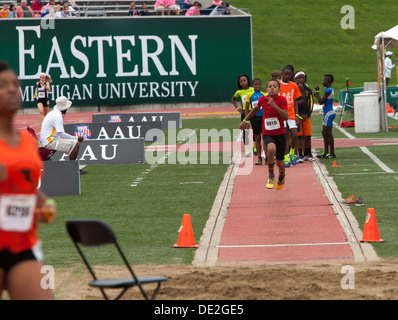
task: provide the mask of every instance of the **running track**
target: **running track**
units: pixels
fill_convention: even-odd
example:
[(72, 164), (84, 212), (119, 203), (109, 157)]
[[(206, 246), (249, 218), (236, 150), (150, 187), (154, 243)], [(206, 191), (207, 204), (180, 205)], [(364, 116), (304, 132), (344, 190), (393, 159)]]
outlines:
[[(349, 263), (354, 261), (354, 255), (349, 242), (343, 229), (323, 188), (311, 163), (307, 162), (286, 169), (286, 184), (282, 190), (269, 190), (265, 188), (267, 176), (267, 168), (264, 164), (260, 166), (253, 166), (251, 174), (239, 174), (239, 169), (234, 183), (231, 200), (219, 243), (217, 264), (221, 265), (277, 263), (323, 263), (340, 262)], [(170, 109), (166, 111), (181, 111), (181, 117), (219, 116), (236, 114), (232, 107), (211, 108)], [(40, 133), (39, 118), (38, 114), (17, 114), (15, 121), (17, 128), (25, 128), (29, 125)], [(335, 147), (371, 146), (380, 143), (376, 140), (360, 139), (336, 139)], [(91, 122), (92, 112), (70, 113), (65, 116), (65, 123), (74, 123)], [(323, 148), (322, 139), (313, 139), (312, 148)], [(138, 112), (166, 112), (163, 110), (141, 110)], [(133, 112), (131, 111), (116, 111), (110, 113)], [(279, 171), (275, 166), (276, 176)]]

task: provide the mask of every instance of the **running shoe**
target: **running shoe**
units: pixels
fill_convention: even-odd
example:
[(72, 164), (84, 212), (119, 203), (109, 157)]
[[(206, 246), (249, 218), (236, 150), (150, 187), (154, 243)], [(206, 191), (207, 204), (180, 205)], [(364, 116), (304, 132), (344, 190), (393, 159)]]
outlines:
[(310, 155), (308, 155), (306, 156), (307, 160), (308, 161), (312, 162), (316, 160)]
[(289, 158), (292, 165), (296, 165), (297, 163), (296, 159), (294, 158), (296, 157), (289, 154)]
[(299, 163), (303, 163), (304, 161), (304, 157), (303, 156), (299, 156), (299, 158), (297, 162)]
[(356, 196), (352, 194), (351, 196), (346, 199), (342, 200), (341, 202), (344, 204), (348, 205), (363, 206), (364, 202), (362, 197), (356, 197)]
[(261, 157), (257, 159), (259, 160), (256, 162), (255, 161), (255, 165), (262, 165), (262, 158)]
[(266, 185), (266, 188), (271, 189), (273, 189), (274, 185), (274, 182), (275, 178), (268, 178), (268, 181)]
[(254, 156), (257, 156), (257, 151), (256, 147), (253, 147), (253, 152)]
[(285, 181), (285, 176), (284, 176), (281, 182), (280, 177), (279, 175), (279, 177), (276, 184), (276, 189), (279, 190), (283, 188)]
[(266, 158), (265, 151), (262, 151), (261, 156), (261, 157), (265, 159)]
[(286, 168), (290, 167), (291, 163), (290, 165), (290, 161), (285, 159), (285, 166)]
[(336, 155), (334, 154), (327, 154), (325, 158), (327, 159), (331, 159), (336, 158)]
[(251, 153), (252, 152), (248, 151), (245, 153), (245, 157), (251, 157)]
[(322, 159), (326, 158), (327, 155), (324, 153), (323, 154), (317, 155), (315, 156), (318, 158), (324, 158)]

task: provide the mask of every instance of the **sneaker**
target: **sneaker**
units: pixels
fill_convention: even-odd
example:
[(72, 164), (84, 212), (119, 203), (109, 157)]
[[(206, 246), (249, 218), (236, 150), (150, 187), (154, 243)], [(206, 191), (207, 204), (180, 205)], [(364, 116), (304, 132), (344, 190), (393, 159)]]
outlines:
[(267, 183), (266, 186), (267, 189), (273, 189), (274, 183), (275, 178), (269, 178)]
[(346, 199), (342, 200), (341, 202), (344, 204), (348, 205), (363, 206), (364, 202), (362, 197), (356, 197), (356, 196), (352, 194), (351, 196)]
[(261, 156), (262, 158), (266, 159), (265, 151), (262, 151)]
[(317, 155), (315, 156), (318, 158), (324, 158), (322, 159), (326, 158), (327, 155), (324, 153), (323, 154)]
[(306, 156), (307, 160), (308, 161), (312, 162), (316, 160), (310, 155), (308, 155)]
[(280, 175), (279, 177), (276, 184), (276, 189), (279, 190), (283, 188), (285, 181), (285, 177), (287, 176), (284, 176), (282, 182), (280, 179)]
[(88, 172), (80, 169), (80, 175), (85, 174), (89, 173)]
[(285, 166), (286, 168), (290, 167), (291, 163), (290, 165), (290, 161), (285, 159)]
[(254, 156), (257, 156), (257, 151), (256, 147), (253, 147), (253, 152)]
[(327, 159), (331, 159), (336, 158), (336, 155), (334, 154), (327, 154), (325, 158)]
[(262, 158), (261, 157), (257, 159), (259, 160), (256, 162), (255, 161), (255, 165), (262, 165)]
[(304, 161), (304, 157), (302, 156), (300, 156), (297, 162), (299, 163), (303, 163)]
[(245, 153), (245, 157), (251, 157), (251, 153), (252, 152), (248, 151)]
[(292, 165), (296, 165), (297, 164), (297, 160), (296, 160), (295, 156), (293, 156), (289, 154), (289, 158)]

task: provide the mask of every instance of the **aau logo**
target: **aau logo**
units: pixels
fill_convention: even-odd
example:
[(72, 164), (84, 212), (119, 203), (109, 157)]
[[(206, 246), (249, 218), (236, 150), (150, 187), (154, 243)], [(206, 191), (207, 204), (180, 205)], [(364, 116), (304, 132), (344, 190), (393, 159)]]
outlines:
[(108, 123), (122, 122), (121, 117), (120, 115), (110, 115)]
[(89, 125), (77, 125), (75, 129), (75, 136), (81, 136), (85, 139), (89, 139), (91, 136), (91, 132), (89, 128)]

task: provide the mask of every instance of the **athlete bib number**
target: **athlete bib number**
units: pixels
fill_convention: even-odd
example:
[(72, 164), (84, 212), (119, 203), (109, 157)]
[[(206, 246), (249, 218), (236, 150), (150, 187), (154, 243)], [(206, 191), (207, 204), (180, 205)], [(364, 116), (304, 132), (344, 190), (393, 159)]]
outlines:
[(265, 129), (268, 130), (276, 130), (280, 128), (280, 123), (278, 119), (279, 118), (274, 117), (272, 118), (266, 118), (264, 121)]
[(0, 197), (0, 228), (5, 231), (12, 231), (23, 232), (28, 231), (31, 227), (33, 220), (34, 211), (36, 203), (36, 195), (4, 195)]
[(45, 93), (43, 92), (39, 92), (38, 94), (38, 98), (45, 98)]

